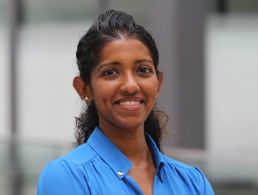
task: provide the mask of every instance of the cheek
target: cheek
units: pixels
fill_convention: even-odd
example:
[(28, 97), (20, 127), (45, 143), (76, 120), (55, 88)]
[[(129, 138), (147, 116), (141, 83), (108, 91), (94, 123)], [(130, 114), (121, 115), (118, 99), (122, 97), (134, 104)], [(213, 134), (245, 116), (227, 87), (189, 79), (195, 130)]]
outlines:
[(108, 92), (109, 91), (104, 89), (100, 88), (93, 94), (93, 98), (95, 102), (99, 104), (103, 104), (103, 103), (107, 102), (107, 101), (110, 97), (108, 93)]
[(157, 80), (155, 80), (151, 82), (148, 82), (152, 84), (148, 84), (145, 88), (146, 88), (146, 92), (147, 92), (149, 97), (153, 99), (156, 99), (158, 92), (158, 84)]
[(112, 95), (112, 91), (113, 91), (111, 86), (106, 83), (105, 84), (100, 83), (96, 83), (91, 87), (93, 87), (92, 92), (93, 98), (96, 104), (103, 104), (107, 103), (111, 99)]

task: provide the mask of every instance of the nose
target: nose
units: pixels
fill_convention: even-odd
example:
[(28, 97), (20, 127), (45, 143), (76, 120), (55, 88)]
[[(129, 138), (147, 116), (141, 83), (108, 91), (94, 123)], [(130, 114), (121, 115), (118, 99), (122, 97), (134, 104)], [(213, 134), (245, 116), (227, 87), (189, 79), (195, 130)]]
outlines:
[(140, 88), (139, 85), (139, 84), (135, 77), (132, 73), (127, 73), (123, 76), (121, 86), (120, 88), (121, 92), (125, 94), (126, 95), (133, 95), (138, 92)]

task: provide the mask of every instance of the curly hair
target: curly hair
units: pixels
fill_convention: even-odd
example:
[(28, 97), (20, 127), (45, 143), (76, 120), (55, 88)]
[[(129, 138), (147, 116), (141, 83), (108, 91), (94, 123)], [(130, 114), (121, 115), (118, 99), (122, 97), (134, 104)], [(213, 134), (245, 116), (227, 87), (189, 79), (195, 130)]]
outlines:
[[(85, 83), (90, 84), (91, 80), (91, 72), (99, 63), (101, 51), (106, 44), (114, 40), (119, 39), (123, 36), (130, 38), (134, 38), (142, 42), (149, 50), (158, 76), (159, 76), (159, 72), (158, 68), (159, 58), (158, 50), (154, 40), (148, 31), (144, 29), (141, 25), (136, 24), (132, 16), (120, 11), (112, 10), (108, 10), (101, 14), (78, 43), (76, 55), (78, 68), (80, 73), (80, 77)], [(76, 137), (77, 145), (80, 145), (86, 142), (96, 126), (98, 126), (99, 120), (97, 110), (93, 100), (89, 105), (85, 105), (83, 110), (79, 117), (76, 117)], [(144, 124), (144, 129), (153, 139), (158, 147), (160, 149), (161, 136), (166, 123), (167, 115), (163, 112), (157, 109), (156, 105), (150, 113)]]

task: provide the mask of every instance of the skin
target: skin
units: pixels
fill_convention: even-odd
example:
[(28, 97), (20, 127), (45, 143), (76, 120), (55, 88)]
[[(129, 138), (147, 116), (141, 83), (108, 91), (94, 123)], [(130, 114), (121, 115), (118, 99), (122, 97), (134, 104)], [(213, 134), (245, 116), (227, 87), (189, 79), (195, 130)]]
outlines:
[(79, 95), (84, 97), (87, 96), (91, 102), (93, 99), (97, 108), (99, 119), (99, 126), (102, 130), (112, 141), (129, 159), (134, 165), (128, 174), (138, 183), (144, 194), (153, 194), (153, 182), (155, 171), (155, 167), (152, 156), (145, 139), (144, 132), (144, 122), (153, 108), (161, 86), (162, 80), (162, 74), (157, 75), (155, 71), (155, 67), (149, 51), (147, 47), (137, 39), (133, 39), (123, 38), (112, 41), (106, 44), (103, 48), (101, 52), (100, 64), (91, 72), (91, 84), (84, 83), (78, 76), (74, 79), (74, 86)]

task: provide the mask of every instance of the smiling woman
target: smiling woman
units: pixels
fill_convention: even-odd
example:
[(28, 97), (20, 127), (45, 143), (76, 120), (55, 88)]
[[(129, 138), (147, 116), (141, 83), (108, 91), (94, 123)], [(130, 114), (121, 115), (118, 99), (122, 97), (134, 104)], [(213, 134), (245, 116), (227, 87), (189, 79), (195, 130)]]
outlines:
[(141, 26), (135, 23), (131, 16), (121, 11), (109, 10), (99, 16), (97, 20), (79, 42), (76, 55), (80, 74), (74, 78), (73, 85), (78, 94), (87, 104), (85, 110), (77, 120), (77, 143), (78, 147), (66, 155), (49, 163), (40, 176), (38, 186), (37, 195), (81, 195), (92, 194), (96, 195), (107, 194), (173, 194), (210, 195), (214, 194), (210, 185), (203, 173), (197, 168), (191, 167), (168, 157), (160, 152), (160, 140), (163, 128), (161, 111), (155, 108), (156, 100), (162, 83), (163, 75), (158, 69), (159, 56), (155, 43), (151, 35)]

